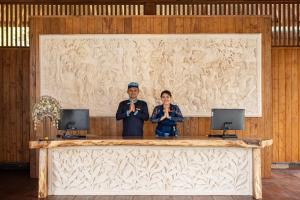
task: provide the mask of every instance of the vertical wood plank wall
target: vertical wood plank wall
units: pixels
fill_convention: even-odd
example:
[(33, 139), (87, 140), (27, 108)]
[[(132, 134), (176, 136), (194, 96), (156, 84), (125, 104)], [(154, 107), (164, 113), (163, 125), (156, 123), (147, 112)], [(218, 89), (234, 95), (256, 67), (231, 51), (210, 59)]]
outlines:
[(29, 151), (28, 147), (29, 133), (29, 121), (30, 117), (29, 110), (29, 48), (0, 48), (0, 104), (1, 108), (0, 117), (0, 163), (28, 163), (29, 159)]
[[(246, 119), (245, 131), (237, 132), (240, 136), (272, 137), (272, 110), (271, 57), (271, 17), (244, 16), (214, 16), (210, 17), (200, 16), (146, 16), (126, 17), (120, 16), (118, 17), (34, 17), (30, 21), (30, 37), (31, 41), (30, 48), (30, 90), (31, 106), (39, 96), (39, 55), (38, 51), (39, 41), (39, 34), (82, 34), (109, 33), (113, 34), (124, 33), (130, 34), (153, 33), (162, 33), (164, 34), (173, 33), (262, 33), (263, 42), (262, 47), (262, 82), (263, 114), (262, 118), (250, 118)], [(98, 118), (91, 118), (90, 133), (102, 135), (121, 135), (122, 123), (117, 121), (113, 118)], [(210, 118), (186, 118), (183, 124), (179, 126), (181, 135), (192, 136), (209, 134), (210, 130)], [(56, 132), (49, 124), (45, 123), (35, 132), (31, 129), (31, 140), (48, 135), (56, 136)], [(263, 165), (262, 173), (264, 177), (270, 176), (271, 154), (271, 149), (269, 148), (263, 151)], [(36, 152), (31, 151), (30, 161), (31, 167), (31, 176), (36, 178), (37, 172), (37, 161)], [(145, 135), (149, 135), (153, 134), (154, 126), (148, 122), (145, 124)], [(126, 87), (123, 91), (126, 92)]]
[(300, 162), (300, 115), (299, 117), (300, 109), (300, 48), (275, 47), (277, 48), (272, 48), (272, 82), (273, 120), (273, 162)]
[[(0, 125), (1, 129), (0, 152), (0, 163), (10, 163), (14, 162), (29, 163), (29, 151), (27, 146), (29, 139), (29, 85), (29, 71), (29, 48), (0, 48), (0, 74), (1, 79), (0, 90), (1, 106)], [(272, 110), (273, 120), (273, 145), (272, 162), (300, 162), (300, 156), (300, 94), (300, 48), (282, 47), (272, 47), (272, 102), (273, 106)], [(194, 136), (198, 130), (204, 130), (209, 128), (209, 122), (202, 118), (188, 118), (184, 123), (186, 130), (184, 130)], [(97, 123), (97, 118), (92, 118), (91, 125), (96, 132), (104, 134), (105, 130), (109, 128), (109, 120), (105, 118), (103, 123)], [(151, 123), (146, 123), (147, 134), (151, 134), (152, 128)], [(117, 123), (115, 133), (120, 132), (121, 128), (121, 124)], [(10, 122), (13, 118), (9, 116), (19, 117), (18, 122), (14, 121)], [(8, 74), (15, 74), (14, 78)], [(9, 106), (15, 106), (11, 110)], [(10, 89), (15, 93), (9, 92)], [(254, 123), (251, 127), (255, 127)], [(9, 129), (11, 126), (13, 130)]]

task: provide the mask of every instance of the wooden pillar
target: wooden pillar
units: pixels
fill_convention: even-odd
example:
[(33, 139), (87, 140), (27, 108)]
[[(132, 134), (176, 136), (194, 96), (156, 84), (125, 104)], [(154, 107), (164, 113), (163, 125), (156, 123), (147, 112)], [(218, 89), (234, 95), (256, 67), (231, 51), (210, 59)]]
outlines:
[(39, 180), (38, 197), (41, 198), (46, 198), (48, 195), (48, 149), (44, 148), (41, 148), (39, 151)]
[(262, 197), (262, 185), (261, 168), (261, 149), (259, 148), (253, 148), (253, 183), (253, 197), (256, 199), (261, 199)]

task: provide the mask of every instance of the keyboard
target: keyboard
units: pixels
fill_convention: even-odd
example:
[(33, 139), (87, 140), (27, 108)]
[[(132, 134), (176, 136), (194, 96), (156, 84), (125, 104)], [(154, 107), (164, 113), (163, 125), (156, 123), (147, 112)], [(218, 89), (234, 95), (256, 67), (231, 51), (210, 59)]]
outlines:
[(77, 135), (69, 134), (66, 134), (62, 135), (62, 138), (65, 139), (82, 139), (87, 137), (83, 135)]
[(209, 134), (208, 137), (212, 137), (225, 138), (237, 138), (237, 135), (235, 134), (224, 134), (226, 135), (220, 134)]

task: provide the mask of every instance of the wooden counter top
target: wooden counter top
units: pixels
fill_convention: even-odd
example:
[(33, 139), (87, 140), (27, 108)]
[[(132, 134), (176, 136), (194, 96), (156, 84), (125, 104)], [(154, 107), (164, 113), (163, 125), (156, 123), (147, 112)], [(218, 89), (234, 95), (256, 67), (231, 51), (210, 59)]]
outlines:
[(133, 138), (111, 137), (90, 137), (90, 136), (85, 139), (78, 139), (74, 140), (64, 139), (59, 139), (43, 141), (30, 141), (29, 146), (30, 149), (50, 148), (61, 147), (84, 146), (147, 146), (169, 146), (192, 147), (231, 147), (254, 148), (263, 148), (272, 145), (272, 139), (245, 138), (231, 139), (211, 138), (205, 137), (188, 137), (166, 138), (153, 138), (155, 137), (147, 138)]

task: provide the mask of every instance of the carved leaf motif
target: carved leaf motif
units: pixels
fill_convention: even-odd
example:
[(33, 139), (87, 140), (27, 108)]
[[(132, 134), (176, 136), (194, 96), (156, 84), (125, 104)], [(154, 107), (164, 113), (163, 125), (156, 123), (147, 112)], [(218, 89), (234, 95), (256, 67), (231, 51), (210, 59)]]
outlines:
[(131, 191), (142, 194), (146, 191), (158, 194), (198, 191), (198, 194), (210, 194), (210, 192), (214, 192), (218, 194), (241, 194), (239, 195), (251, 194), (251, 168), (252, 164), (251, 159), (251, 149), (231, 148), (174, 148), (132, 147), (128, 148), (116, 147), (105, 148), (103, 147), (87, 147), (75, 148), (68, 148), (49, 149), (49, 174), (51, 182), (51, 189), (50, 194), (72, 194), (72, 191), (82, 191), (88, 194), (107, 194), (107, 191), (119, 193)]

